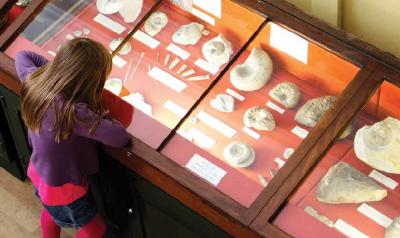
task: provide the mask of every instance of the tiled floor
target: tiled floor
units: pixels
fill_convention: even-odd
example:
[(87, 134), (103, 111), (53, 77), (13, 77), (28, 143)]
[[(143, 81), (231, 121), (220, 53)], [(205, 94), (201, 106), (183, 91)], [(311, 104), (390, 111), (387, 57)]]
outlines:
[[(41, 236), (39, 219), (42, 207), (39, 201), (33, 193), (33, 187), (29, 181), (22, 182), (11, 175), (1, 168), (0, 169), (0, 238), (40, 238)], [(75, 231), (73, 230), (62, 231), (61, 238), (70, 238), (74, 237)]]

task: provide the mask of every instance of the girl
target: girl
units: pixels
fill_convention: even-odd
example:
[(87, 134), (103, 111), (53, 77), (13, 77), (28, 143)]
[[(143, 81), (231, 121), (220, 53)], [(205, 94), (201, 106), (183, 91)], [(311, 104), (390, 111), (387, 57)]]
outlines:
[(106, 229), (103, 219), (98, 213), (88, 190), (88, 175), (98, 172), (98, 162), (96, 146), (97, 141), (113, 147), (121, 147), (127, 144), (129, 140), (128, 134), (121, 124), (105, 117), (106, 112), (100, 103), (104, 84), (111, 70), (112, 64), (112, 58), (108, 51), (100, 44), (92, 40), (83, 38), (77, 38), (62, 46), (52, 62), (48, 62), (45, 58), (32, 52), (24, 51), (18, 53), (16, 57), (16, 67), (18, 75), (23, 84), (21, 93), (22, 105), (22, 117), (29, 130), (28, 136), (32, 149), (32, 153), (28, 169), (28, 175), (36, 189), (36, 193), (44, 206), (41, 218), (41, 229), (44, 238), (60, 238), (60, 229), (68, 227), (79, 228), (76, 238), (102, 237), (106, 234)]

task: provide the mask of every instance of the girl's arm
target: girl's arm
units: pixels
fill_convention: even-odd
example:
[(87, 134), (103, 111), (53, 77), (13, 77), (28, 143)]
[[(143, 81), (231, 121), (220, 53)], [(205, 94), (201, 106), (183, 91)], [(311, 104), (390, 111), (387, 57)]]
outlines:
[(15, 64), (19, 79), (24, 82), (27, 76), (35, 71), (39, 68), (47, 64), (48, 60), (42, 56), (33, 52), (29, 51), (21, 51), (16, 54)]
[(127, 145), (130, 139), (129, 135), (124, 127), (118, 122), (111, 119), (102, 119), (93, 133), (89, 134), (90, 129), (93, 124), (97, 119), (98, 115), (91, 110), (88, 105), (79, 102), (76, 106), (75, 112), (77, 120), (75, 123), (74, 131), (77, 135), (89, 138), (100, 142), (106, 145), (114, 147), (122, 147)]

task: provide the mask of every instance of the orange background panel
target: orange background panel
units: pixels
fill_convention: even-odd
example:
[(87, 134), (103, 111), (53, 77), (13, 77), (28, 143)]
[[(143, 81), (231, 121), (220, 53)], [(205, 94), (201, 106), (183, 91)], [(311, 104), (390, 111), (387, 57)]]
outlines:
[(399, 88), (392, 84), (387, 82), (384, 82), (381, 87), (381, 92), (379, 104), (378, 115), (379, 119), (383, 119), (387, 117), (388, 116), (397, 117), (395, 118), (400, 119), (400, 88)]

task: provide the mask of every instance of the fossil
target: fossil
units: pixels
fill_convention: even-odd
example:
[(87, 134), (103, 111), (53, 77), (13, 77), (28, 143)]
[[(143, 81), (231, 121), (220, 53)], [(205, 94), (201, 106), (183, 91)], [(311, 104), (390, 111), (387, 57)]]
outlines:
[(244, 64), (241, 64), (234, 67), (230, 74), (230, 79), (233, 86), (240, 90), (247, 91), (253, 91), (263, 88), (270, 79), (272, 74), (273, 68), (273, 64), (271, 59), (267, 53), (263, 50), (259, 48), (253, 48), (250, 55), (249, 55)]
[(120, 94), (123, 86), (122, 85), (122, 80), (119, 78), (109, 78), (105, 83), (104, 88), (108, 90), (113, 93), (113, 94), (118, 95)]
[(269, 182), (268, 181), (263, 175), (259, 174), (258, 173), (258, 178), (260, 182), (263, 187), (267, 187)]
[(228, 164), (234, 167), (244, 168), (250, 166), (255, 160), (255, 152), (253, 148), (249, 145), (245, 143), (235, 141), (231, 143), (224, 148), (223, 155), (224, 159), (228, 162)]
[(275, 127), (275, 121), (272, 114), (266, 109), (262, 107), (258, 106), (254, 106), (256, 107), (249, 108), (245, 113), (243, 117), (243, 121), (246, 126), (252, 128), (259, 130), (272, 131)]
[(91, 30), (88, 28), (83, 28), (82, 32), (83, 32), (84, 35), (87, 35), (91, 33)]
[(315, 209), (310, 206), (306, 206), (304, 209), (305, 212), (311, 216), (315, 218), (321, 222), (329, 227), (333, 227), (334, 225), (333, 221), (331, 220), (327, 217), (319, 214)]
[(180, 68), (178, 69), (177, 74), (181, 74), (188, 66), (187, 64), (182, 64)]
[[(123, 55), (127, 55), (131, 50), (131, 45), (129, 41), (125, 43), (118, 52), (119, 54)], [(109, 47), (113, 52), (119, 45), (123, 40), (123, 38), (116, 38), (118, 39), (114, 39), (110, 42)]]
[(399, 238), (400, 236), (400, 217), (398, 217), (394, 219), (390, 226), (387, 227), (385, 231), (384, 238)]
[(143, 4), (143, 0), (121, 0), (122, 3), (122, 7), (118, 10), (120, 15), (121, 15), (126, 23), (131, 23), (135, 21), (139, 15), (142, 10)]
[(96, 2), (96, 6), (99, 12), (103, 14), (112, 14), (117, 12), (121, 9), (123, 5), (123, 1), (119, 0), (97, 0)]
[(269, 93), (269, 97), (270, 96), (275, 100), (281, 104), (286, 108), (290, 109), (296, 107), (299, 102), (301, 98), (301, 94), (300, 90), (296, 84), (289, 82), (282, 82), (284, 83), (280, 83), (273, 88)]
[(209, 32), (205, 29), (203, 25), (195, 22), (185, 25), (183, 25), (173, 34), (172, 39), (175, 43), (183, 45), (194, 45), (200, 40), (203, 35), (207, 35)]
[(182, 75), (183, 77), (187, 77), (193, 75), (196, 71), (193, 69), (189, 69), (191, 70), (188, 70), (182, 73)]
[(218, 36), (210, 40), (203, 45), (202, 50), (203, 55), (208, 62), (219, 68), (221, 66), (229, 61), (230, 57), (233, 53), (233, 51), (232, 44), (221, 34), (218, 35)]
[(289, 159), (294, 152), (295, 151), (294, 148), (286, 148), (284, 151), (283, 156), (285, 159)]
[(29, 5), (30, 4), (32, 0), (19, 0), (14, 4), (21, 7), (25, 7)]
[(319, 183), (316, 194), (317, 198), (320, 202), (333, 204), (354, 203), (358, 203), (374, 201), (379, 201), (387, 196), (387, 191), (376, 183), (375, 181), (354, 168), (348, 164), (343, 162), (340, 162), (329, 169), (329, 170)]
[(211, 106), (217, 110), (223, 112), (233, 112), (235, 107), (234, 100), (235, 99), (231, 96), (226, 94), (218, 94), (210, 103)]
[(164, 59), (164, 66), (167, 66), (170, 60), (170, 57), (172, 57), (168, 54), (167, 53)]
[(358, 158), (375, 169), (390, 173), (400, 174), (400, 121), (392, 117), (387, 117), (387, 118), (370, 126), (365, 126), (358, 130), (356, 133), (354, 141), (354, 148), (357, 158)]
[(194, 81), (209, 80), (211, 78), (210, 74), (206, 74), (204, 75), (200, 75), (191, 77), (186, 80), (190, 81)]
[(171, 63), (168, 68), (170, 70), (174, 69), (173, 68), (177, 66), (180, 61), (180, 59), (179, 58), (175, 58)]
[(155, 36), (157, 34), (166, 26), (168, 22), (168, 18), (166, 14), (162, 12), (158, 11), (153, 13), (152, 13), (148, 19), (146, 21), (144, 25), (144, 28), (145, 32), (151, 36)]

